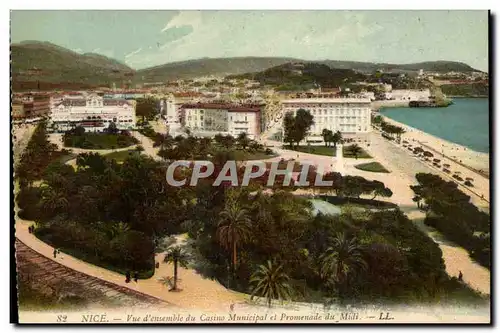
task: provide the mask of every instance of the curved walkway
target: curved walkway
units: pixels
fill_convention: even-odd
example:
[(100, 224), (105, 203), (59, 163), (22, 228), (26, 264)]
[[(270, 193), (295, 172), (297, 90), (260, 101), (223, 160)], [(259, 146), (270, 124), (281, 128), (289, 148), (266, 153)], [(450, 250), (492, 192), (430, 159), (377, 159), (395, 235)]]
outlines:
[[(152, 305), (156, 308), (166, 306), (169, 304), (158, 298), (127, 288), (114, 284), (97, 277), (90, 276), (82, 272), (71, 269), (51, 258), (49, 258), (37, 252), (18, 239), (15, 241), (17, 269), (20, 271), (26, 270), (26, 274), (30, 275), (30, 280), (44, 288), (58, 289), (63, 281), (73, 283), (83, 287), (84, 290), (94, 290), (110, 298), (111, 301), (115, 300), (119, 304), (124, 304), (135, 307), (148, 307)], [(64, 293), (72, 295), (72, 290), (65, 290)]]

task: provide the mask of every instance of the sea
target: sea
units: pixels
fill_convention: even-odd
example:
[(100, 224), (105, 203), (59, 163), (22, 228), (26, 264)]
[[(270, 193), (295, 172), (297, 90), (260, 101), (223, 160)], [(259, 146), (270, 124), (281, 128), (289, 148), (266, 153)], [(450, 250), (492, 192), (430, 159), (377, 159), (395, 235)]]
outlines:
[(447, 107), (439, 108), (410, 108), (406, 107), (388, 108), (384, 108), (380, 110), (381, 114), (389, 118), (445, 140), (465, 146), (475, 151), (489, 153), (489, 102), (488, 98), (453, 98), (453, 104)]

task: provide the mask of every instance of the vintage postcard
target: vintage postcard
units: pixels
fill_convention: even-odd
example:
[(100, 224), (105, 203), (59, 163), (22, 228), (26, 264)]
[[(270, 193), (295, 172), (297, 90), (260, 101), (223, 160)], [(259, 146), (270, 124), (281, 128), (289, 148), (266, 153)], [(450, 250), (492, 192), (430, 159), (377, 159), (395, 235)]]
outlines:
[(11, 10), (11, 116), (13, 167), (13, 249), (17, 273), (14, 280), (19, 323), (90, 324), (255, 323), (296, 324), (491, 323), (490, 117), (488, 11), (317, 11)]

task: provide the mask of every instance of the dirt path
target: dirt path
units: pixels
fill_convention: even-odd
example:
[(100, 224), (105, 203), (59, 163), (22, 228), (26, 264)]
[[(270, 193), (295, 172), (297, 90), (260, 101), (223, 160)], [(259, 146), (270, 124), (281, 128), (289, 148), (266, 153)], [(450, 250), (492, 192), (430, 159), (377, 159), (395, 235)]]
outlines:
[[(77, 295), (81, 297), (85, 297), (85, 293), (97, 292), (99, 294), (105, 295), (111, 303), (142, 308), (154, 306), (154, 308), (165, 307), (169, 307), (167, 303), (155, 297), (132, 290), (83, 273), (69, 268), (33, 250), (17, 238), (15, 243), (16, 251), (16, 255), (17, 269), (25, 275), (29, 276), (29, 280), (39, 288), (54, 290), (58, 290), (58, 293), (64, 295), (74, 295), (74, 290), (69, 289), (73, 284), (84, 290), (82, 294)], [(68, 287), (61, 291), (61, 286), (64, 286), (64, 282), (68, 283)]]

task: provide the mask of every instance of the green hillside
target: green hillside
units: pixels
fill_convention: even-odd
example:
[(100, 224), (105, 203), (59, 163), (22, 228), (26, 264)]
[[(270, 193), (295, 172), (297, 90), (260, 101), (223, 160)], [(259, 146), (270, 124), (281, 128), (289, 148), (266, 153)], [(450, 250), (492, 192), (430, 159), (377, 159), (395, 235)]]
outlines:
[(489, 96), (489, 85), (484, 83), (472, 83), (470, 84), (451, 84), (441, 85), (440, 87), (444, 94), (451, 96), (476, 97), (485, 97)]
[(189, 79), (202, 76), (211, 76), (209, 75), (224, 76), (234, 74), (240, 74), (250, 72), (258, 72), (268, 68), (284, 64), (296, 60), (291, 58), (255, 57), (243, 57), (239, 58), (208, 58), (192, 60), (187, 61), (170, 63), (137, 71), (137, 81), (148, 82), (158, 82), (179, 79)]
[(463, 72), (471, 72), (478, 71), (464, 63), (448, 61), (435, 61), (406, 64), (395, 64), (381, 63), (361, 62), (347, 61), (326, 60), (318, 62), (324, 64), (330, 67), (335, 68), (352, 69), (360, 72), (369, 73), (379, 70), (386, 72), (416, 72), (422, 69), (429, 72), (448, 72), (452, 71)]
[(306, 85), (314, 82), (321, 83), (325, 86), (338, 85), (343, 79), (359, 75), (352, 72), (371, 73), (377, 70), (381, 70), (385, 72), (414, 72), (419, 70), (444, 72), (453, 71), (469, 72), (475, 70), (464, 63), (456, 62), (440, 61), (398, 65), (394, 64), (382, 64), (366, 62), (340, 61), (333, 60), (311, 61), (282, 57), (245, 57), (223, 58), (206, 58), (170, 63), (137, 71), (118, 61), (101, 55), (92, 53), (80, 54), (48, 42), (26, 41), (19, 43), (11, 44), (11, 65), (12, 85), (14, 90), (33, 89), (82, 88), (101, 86), (109, 86), (115, 83), (119, 86), (141, 83), (162, 82), (179, 79), (190, 79), (201, 76), (219, 76), (238, 75), (246, 73), (260, 73), (272, 68), (272, 72), (262, 73), (266, 78), (256, 77), (266, 83), (275, 84), (278, 80), (280, 70), (287, 68), (275, 68), (288, 63), (306, 62), (309, 67), (301, 78), (289, 76), (283, 84), (298, 85)]
[(47, 42), (35, 42), (29, 41), (11, 45), (11, 72), (13, 87), (18, 88), (25, 86), (29, 87), (40, 82), (40, 85), (47, 86), (70, 85), (83, 87), (99, 85), (109, 85), (113, 82), (118, 81), (128, 80), (132, 78), (135, 71), (129, 67), (114, 60), (101, 55), (93, 54), (80, 54)]
[(343, 69), (331, 68), (326, 65), (311, 62), (307, 63), (294, 62), (270, 68), (260, 72), (229, 76), (229, 78), (245, 78), (258, 81), (263, 85), (271, 85), (276, 87), (280, 90), (301, 90), (311, 88), (318, 85), (325, 88), (337, 87), (346, 83), (365, 79), (364, 75), (349, 69)]

